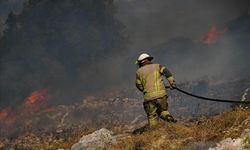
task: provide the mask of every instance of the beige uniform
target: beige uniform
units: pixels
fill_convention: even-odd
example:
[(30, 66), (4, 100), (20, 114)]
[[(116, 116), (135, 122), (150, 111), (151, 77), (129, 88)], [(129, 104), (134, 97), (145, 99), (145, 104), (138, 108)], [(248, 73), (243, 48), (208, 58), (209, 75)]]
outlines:
[(171, 85), (174, 83), (174, 79), (172, 75), (165, 67), (158, 64), (146, 64), (138, 69), (136, 73), (136, 85), (139, 90), (143, 92), (145, 102), (144, 103), (144, 108), (148, 116), (149, 126), (153, 126), (157, 124), (157, 113), (160, 118), (161, 118), (167, 121), (169, 121), (173, 117), (169, 114), (168, 110), (167, 95), (165, 87), (163, 80), (163, 76), (165, 76)]

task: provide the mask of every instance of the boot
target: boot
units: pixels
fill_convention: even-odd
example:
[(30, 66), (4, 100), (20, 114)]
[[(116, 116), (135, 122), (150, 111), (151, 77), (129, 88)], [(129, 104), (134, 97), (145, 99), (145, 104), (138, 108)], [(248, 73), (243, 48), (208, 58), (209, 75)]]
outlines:
[(171, 115), (168, 115), (166, 120), (169, 122), (176, 123), (177, 121), (178, 120), (174, 119), (175, 118)]

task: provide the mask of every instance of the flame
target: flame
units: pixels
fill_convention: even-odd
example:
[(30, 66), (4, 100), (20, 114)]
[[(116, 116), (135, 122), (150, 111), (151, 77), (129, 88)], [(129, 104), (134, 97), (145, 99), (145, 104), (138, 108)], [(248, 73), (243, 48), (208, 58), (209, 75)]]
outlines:
[(25, 122), (26, 119), (29, 119), (33, 117), (34, 112), (44, 112), (46, 113), (58, 111), (56, 109), (51, 107), (47, 107), (47, 103), (46, 103), (51, 97), (52, 96), (48, 95), (48, 89), (42, 89), (32, 92), (25, 100), (24, 104), (23, 106), (16, 109), (12, 109), (11, 107), (7, 107), (1, 110), (0, 111), (0, 125), (3, 125), (6, 129), (9, 127), (13, 127), (13, 125), (20, 123)]
[(211, 26), (208, 32), (204, 35), (203, 39), (203, 43), (208, 45), (216, 43), (220, 35), (220, 34), (216, 26), (214, 25), (212, 26)]
[(49, 95), (48, 97), (48, 89), (42, 89), (40, 90), (39, 90), (32, 92), (30, 96), (25, 99), (25, 106), (31, 107), (44, 102), (48, 100), (50, 97)]
[(24, 106), (29, 108), (28, 112), (32, 111), (29, 109), (33, 109), (31, 110), (35, 112), (40, 112), (42, 107), (43, 108), (46, 107), (47, 103), (46, 103), (51, 97), (52, 96), (48, 95), (48, 89), (45, 88), (45, 89), (38, 90), (31, 93), (31, 95), (26, 98), (25, 101)]

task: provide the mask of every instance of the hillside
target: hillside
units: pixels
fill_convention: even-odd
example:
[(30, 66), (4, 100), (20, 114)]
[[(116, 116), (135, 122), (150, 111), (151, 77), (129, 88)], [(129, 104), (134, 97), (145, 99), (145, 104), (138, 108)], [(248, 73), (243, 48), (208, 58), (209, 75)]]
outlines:
[[(94, 137), (89, 136), (87, 142), (92, 140), (92, 146), (88, 147), (89, 149), (126, 149), (130, 150), (139, 149), (171, 149), (175, 150), (184, 149), (184, 150), (207, 149), (213, 147), (219, 146), (218, 142), (225, 139), (228, 141), (223, 144), (229, 146), (235, 145), (236, 147), (243, 146), (246, 150), (250, 147), (249, 142), (250, 144), (250, 109), (240, 109), (238, 108), (232, 111), (225, 112), (216, 116), (205, 118), (200, 118), (196, 121), (180, 122), (174, 124), (162, 122), (154, 129), (147, 130), (141, 133), (139, 132), (136, 133), (131, 131), (140, 129), (145, 122), (129, 127), (133, 130), (128, 131), (128, 125), (115, 126), (109, 129), (113, 135)], [(93, 128), (87, 128), (75, 127), (74, 130), (65, 130), (63, 134), (55, 131), (55, 133), (35, 135), (37, 134), (27, 133), (22, 135), (12, 143), (15, 150), (24, 150), (43, 149), (47, 150), (62, 149), (66, 150), (71, 148), (72, 145), (76, 143), (83, 136), (100, 130)], [(8, 141), (4, 141), (0, 143), (1, 149), (7, 149), (10, 145), (3, 143)], [(236, 139), (240, 137), (241, 143), (235, 144), (233, 139)], [(97, 142), (92, 138), (101, 138), (101, 140)], [(100, 141), (105, 145), (100, 148)], [(112, 142), (108, 140), (112, 138), (116, 139)], [(97, 143), (93, 147), (93, 142)]]
[[(206, 149), (216, 146), (216, 143), (224, 139), (229, 138), (234, 139), (240, 137), (244, 130), (250, 128), (250, 109), (245, 110), (237, 109), (232, 111), (226, 112), (216, 116), (209, 118), (200, 118), (199, 120), (191, 122), (183, 123), (172, 124), (164, 123), (163, 122), (154, 129), (144, 133), (137, 135), (128, 136), (119, 140), (117, 144), (114, 145), (114, 149), (187, 149), (192, 150), (197, 149)], [(249, 143), (249, 135), (247, 140), (246, 139), (245, 143)], [(250, 145), (245, 145), (246, 150)]]
[[(152, 1), (136, 0), (0, 0), (0, 150), (44, 150), (117, 149), (199, 149), (222, 150), (223, 144), (228, 143), (231, 150), (249, 148), (249, 124), (250, 105), (242, 105), (198, 100), (174, 90), (167, 89), (168, 96), (169, 112), (179, 121), (175, 124), (162, 122), (154, 129), (146, 129), (147, 118), (143, 106), (143, 94), (134, 86), (135, 72), (138, 67), (134, 63), (141, 53), (147, 53), (154, 57), (153, 63), (158, 63), (167, 67), (176, 80), (177, 87), (194, 94), (212, 98), (250, 101), (250, 57), (249, 53), (250, 29), (250, 0), (238, 1), (234, 0), (218, 2), (214, 1), (201, 2), (197, 0), (183, 2), (160, 0)], [(14, 10), (18, 5), (20, 10)]]
[[(46, 90), (42, 90), (33, 93), (16, 109), (9, 107), (4, 108), (0, 113), (0, 148), (5, 149), (14, 148), (18, 150), (28, 150), (39, 149), (52, 150), (61, 148), (68, 149), (74, 144), (78, 142), (83, 135), (89, 135), (83, 139), (92, 139), (91, 135), (87, 134), (98, 132), (97, 137), (104, 137), (99, 135), (99, 129), (105, 128), (113, 132), (111, 136), (108, 131), (107, 136), (114, 138), (116, 142), (103, 145), (109, 149), (145, 149), (156, 146), (156, 149), (193, 149), (197, 147), (197, 149), (212, 147), (218, 142), (229, 137), (234, 138), (240, 137), (244, 130), (250, 128), (250, 111), (247, 106), (239, 107), (239, 105), (233, 105), (226, 103), (222, 103), (199, 101), (175, 91), (169, 91), (169, 96), (170, 112), (177, 118), (178, 123), (172, 124), (161, 122), (159, 126), (154, 129), (144, 132), (140, 132), (146, 124), (146, 117), (142, 105), (143, 100), (133, 90), (129, 91), (113, 91), (104, 97), (87, 96), (80, 101), (71, 105), (48, 106), (48, 103)], [(193, 93), (210, 97), (223, 97), (233, 99), (249, 99), (249, 95), (247, 91), (250, 82), (248, 78), (241, 80), (229, 81), (228, 83), (205, 79), (199, 81), (180, 83), (179, 87)], [(106, 137), (106, 130), (104, 130), (105, 135)]]

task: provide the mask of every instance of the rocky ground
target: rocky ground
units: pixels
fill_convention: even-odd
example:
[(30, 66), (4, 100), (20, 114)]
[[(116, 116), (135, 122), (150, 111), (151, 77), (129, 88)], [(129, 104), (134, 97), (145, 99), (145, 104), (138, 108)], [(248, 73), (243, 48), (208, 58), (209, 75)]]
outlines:
[[(139, 149), (148, 149), (157, 150), (161, 149), (176, 150), (182, 149), (183, 150), (199, 150), (203, 149), (214, 150), (241, 150), (250, 148), (250, 110), (237, 109), (233, 111), (224, 113), (220, 115), (207, 119), (200, 120), (197, 122), (190, 122), (185, 124), (181, 123), (174, 124), (162, 123), (156, 128), (145, 131), (142, 133), (119, 133), (105, 129), (101, 129), (96, 131), (91, 134), (86, 135), (81, 138), (78, 143), (74, 144), (71, 148), (72, 150), (91, 149), (126, 149), (130, 150)], [(230, 121), (233, 119), (234, 121)]]
[(126, 126), (115, 126), (112, 128), (101, 128), (101, 129), (76, 127), (69, 130), (47, 134), (35, 135), (37, 134), (26, 133), (14, 140), (1, 139), (0, 145), (1, 149), (22, 150), (42, 150), (40, 149), (49, 150), (66, 150), (70, 149), (74, 150), (89, 149), (126, 149), (130, 150), (139, 149), (163, 149), (178, 150), (182, 149), (187, 150), (198, 150), (202, 149), (217, 150), (235, 150), (250, 149), (250, 109), (237, 109), (232, 111), (226, 112), (216, 116), (207, 118), (200, 118), (199, 120), (191, 122), (179, 122), (174, 124), (170, 123), (160, 122), (156, 128), (146, 130), (143, 132), (131, 132), (140, 129), (146, 124), (146, 122), (134, 124), (129, 127), (132, 130), (128, 130), (128, 125)]
[[(162, 122), (156, 129), (153, 129), (137, 135), (129, 135), (118, 140), (116, 144), (114, 144), (112, 148), (117, 149), (176, 149), (193, 150), (208, 149), (221, 150), (225, 147), (235, 147), (234, 150), (247, 149), (249, 148), (249, 140), (250, 136), (249, 132), (250, 126), (250, 110), (244, 110), (238, 109), (233, 111), (223, 113), (219, 115), (209, 118), (202, 118), (197, 121), (185, 123), (181, 122), (176, 124), (170, 124)], [(223, 149), (227, 150), (226, 148)]]
[[(7, 150), (42, 150), (71, 149), (75, 150), (82, 149), (188, 149), (202, 149), (221, 150), (225, 147), (236, 147), (239, 149), (249, 148), (250, 111), (246, 105), (235, 105), (210, 102), (202, 102), (198, 101), (174, 91), (170, 91), (169, 98), (170, 111), (177, 119), (179, 123), (173, 124), (162, 122), (154, 129), (148, 130), (144, 132), (140, 132), (146, 124), (146, 117), (142, 105), (143, 100), (140, 96), (140, 93), (132, 93), (129, 91), (125, 91), (113, 96), (98, 98), (94, 96), (85, 97), (82, 101), (71, 105), (61, 105), (48, 108), (44, 103), (38, 106), (26, 107), (21, 107), (15, 110), (8, 107), (0, 112), (0, 149)], [(248, 100), (249, 96), (248, 91), (250, 80), (247, 79), (243, 81), (234, 81), (227, 83), (213, 82), (209, 80), (203, 80), (180, 84), (179, 87), (196, 94), (212, 97)]]

